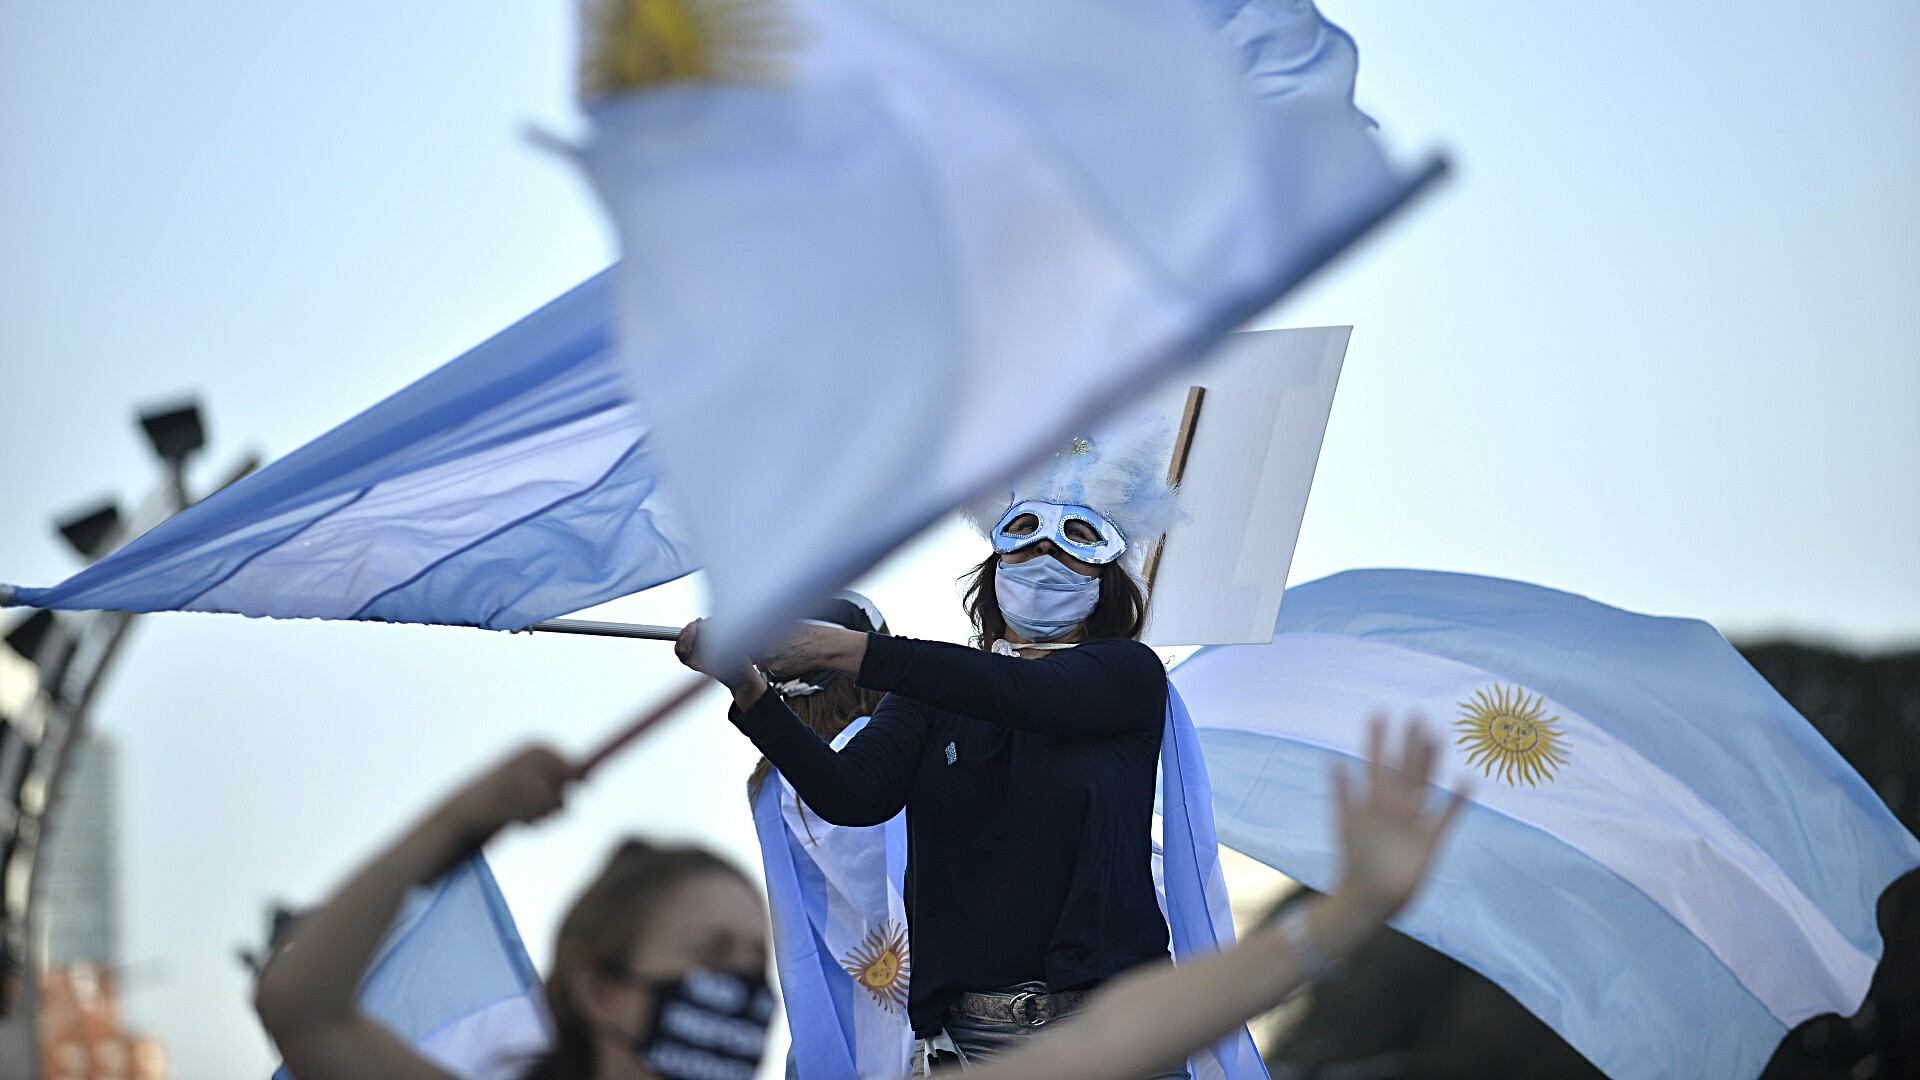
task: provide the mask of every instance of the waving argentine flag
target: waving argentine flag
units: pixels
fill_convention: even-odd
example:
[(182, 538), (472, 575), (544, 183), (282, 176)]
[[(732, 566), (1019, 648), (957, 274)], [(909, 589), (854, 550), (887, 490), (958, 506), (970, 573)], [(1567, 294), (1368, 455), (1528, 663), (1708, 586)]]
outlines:
[(694, 569), (677, 512), (665, 494), (647, 431), (609, 348), (610, 277), (602, 273), (489, 340), (329, 432), (163, 524), (54, 588), (0, 588), (0, 601), (48, 608), (235, 612), (255, 616), (421, 622), (515, 629), (679, 577)]
[(658, 435), (661, 461), (677, 490), (721, 493), (688, 504), (686, 523), (714, 585), (714, 620), (702, 642), (722, 653), (750, 643), (967, 498), (1045, 454), (1072, 428), (1137, 395), (1279, 298), (1438, 175), (1438, 162), (1407, 172), (1388, 166), (1352, 102), (1353, 44), (1306, 2), (1123, 0), (656, 0), (588, 0), (584, 66), (593, 134), (577, 152), (619, 234), (625, 258), (617, 274), (619, 348)]
[[(613, 49), (594, 69), (611, 90), (595, 109), (602, 128), (585, 157), (613, 205), (631, 263), (590, 280), (446, 366), (53, 588), (0, 587), (0, 604), (436, 623), (518, 629), (712, 566), (720, 609), (744, 630), (849, 577), (946, 509), (1058, 441), (1060, 431), (1137, 390), (1269, 303), (1438, 174), (1388, 168), (1353, 104), (1355, 45), (1306, 0), (992, 0), (947, 6), (910, 0), (668, 0), (587, 4), (589, 30), (644, 49)], [(642, 10), (666, 39), (625, 38), (618, 14)], [(625, 371), (611, 352), (617, 278), (624, 299)], [(661, 474), (669, 467), (686, 504), (672, 504)]]
[[(484, 857), (475, 855), (411, 900), (393, 926), (362, 983), (357, 1000), (362, 1011), (391, 1029), (429, 1060), (460, 1080), (518, 1080), (550, 1042), (540, 982)], [(275, 1080), (295, 1080), (284, 1067), (275, 1073)]]
[(1362, 757), (1365, 720), (1372, 711), (1419, 712), (1450, 727), (1454, 740), (1439, 773), (1451, 784), (1472, 780), (1472, 799), (1427, 887), (1394, 925), (1498, 982), (1611, 1077), (1754, 1077), (1787, 1031), (1810, 1016), (1858, 1009), (1882, 952), (1874, 904), (1888, 884), (1920, 863), (1920, 844), (1819, 734), (1706, 623), (1638, 615), (1521, 582), (1442, 573), (1374, 570), (1346, 573), (1288, 590), (1273, 644), (1201, 650), (1171, 676), (1193, 709), (1214, 788), (1219, 839), (1310, 885), (1328, 888), (1335, 865), (1328, 768)]

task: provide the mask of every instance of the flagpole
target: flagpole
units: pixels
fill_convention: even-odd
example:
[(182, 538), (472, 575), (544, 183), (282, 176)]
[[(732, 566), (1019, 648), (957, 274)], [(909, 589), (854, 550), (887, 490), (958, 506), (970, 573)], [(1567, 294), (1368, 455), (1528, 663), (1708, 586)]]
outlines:
[(605, 741), (575, 766), (575, 778), (584, 779), (608, 759), (683, 706), (699, 693), (714, 684), (705, 675), (694, 675), (676, 693), (665, 701), (635, 718)]
[(612, 622), (599, 620), (553, 619), (534, 623), (519, 632), (537, 632), (658, 641), (677, 641), (680, 634), (680, 628), (671, 626)]

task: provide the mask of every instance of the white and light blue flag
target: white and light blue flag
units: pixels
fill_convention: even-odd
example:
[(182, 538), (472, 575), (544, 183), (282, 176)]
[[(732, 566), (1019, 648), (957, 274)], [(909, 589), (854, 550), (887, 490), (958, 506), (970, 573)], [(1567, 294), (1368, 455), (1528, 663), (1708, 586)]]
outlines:
[(962, 497), (1057, 442), (1058, 430), (1145, 385), (1166, 365), (1190, 357), (1328, 258), (1437, 173), (1401, 174), (1385, 166), (1353, 104), (1353, 41), (1303, 0), (1201, 0), (1196, 5), (1049, 1), (936, 7), (805, 1), (790, 11), (816, 30), (783, 91), (721, 86), (663, 88), (600, 107), (644, 122), (637, 142), (604, 136), (594, 154), (665, 155), (643, 164), (651, 238), (623, 279), (662, 306), (649, 320), (627, 311), (642, 395), (678, 446), (688, 506), (676, 510), (665, 493), (659, 449), (611, 352), (615, 273), (600, 274), (402, 391), (50, 589), (0, 585), (0, 605), (434, 623), (516, 629), (670, 580), (716, 559), (720, 608), (775, 612), (863, 567)]
[[(1156, 881), (1162, 911), (1168, 922), (1173, 955), (1177, 964), (1234, 946), (1235, 936), (1230, 900), (1219, 855), (1211, 782), (1196, 726), (1176, 685), (1170, 683), (1162, 740), (1160, 798), (1162, 817), (1162, 841), (1157, 852)], [(1193, 1080), (1266, 1080), (1269, 1073), (1248, 1028), (1243, 1025), (1188, 1059)]]
[[(550, 1043), (549, 1026), (541, 996), (541, 983), (485, 859), (477, 853), (428, 889), (411, 898), (387, 936), (356, 997), (362, 1012), (388, 1027), (424, 1057), (460, 1080), (518, 1080)], [(295, 1080), (284, 1066), (275, 1073), (275, 1080)]]
[(68, 580), (52, 588), (0, 588), (0, 602), (73, 609), (213, 611), (288, 618), (362, 619), (515, 629), (667, 581), (694, 570), (678, 515), (663, 491), (650, 436), (639, 421), (624, 374), (612, 361), (609, 330), (610, 278), (604, 272), (359, 415), (166, 522)]
[[(774, 933), (775, 961), (792, 1040), (788, 1075), (798, 1080), (892, 1080), (908, 1073), (914, 1038), (907, 1012), (911, 959), (903, 894), (907, 849), (904, 811), (880, 826), (848, 827), (829, 824), (808, 809), (778, 770), (770, 772), (753, 799), (753, 817), (762, 855)], [(868, 721), (861, 716), (831, 741), (835, 751), (843, 747)]]
[(1272, 645), (1202, 649), (1171, 675), (1192, 707), (1212, 781), (1220, 840), (1315, 888), (1330, 888), (1337, 861), (1328, 770), (1362, 759), (1368, 715), (1422, 713), (1451, 735), (1437, 773), (1447, 787), (1471, 781), (1473, 799), (1450, 836), (1430, 882), (1393, 925), (1497, 982), (1611, 1077), (1755, 1077), (1786, 1032), (1811, 1016), (1858, 1009), (1883, 951), (1874, 913), (1881, 891), (1920, 863), (1920, 846), (1852, 768), (1713, 628), (1699, 621), (1644, 616), (1527, 583), (1438, 572), (1369, 570), (1341, 574), (1288, 590)]
[(1441, 172), (1438, 161), (1408, 172), (1388, 165), (1352, 102), (1353, 44), (1308, 3), (1139, 0), (776, 0), (735, 6), (682, 0), (645, 9), (691, 21), (674, 35), (625, 4), (589, 3), (585, 47), (592, 134), (577, 151), (620, 237), (616, 319), (622, 356), (659, 438), (661, 461), (676, 490), (715, 494), (687, 504), (687, 526), (714, 585), (714, 620), (702, 641), (723, 652), (752, 643), (964, 500), (1043, 456), (1073, 428), (1141, 394), (1324, 265)]

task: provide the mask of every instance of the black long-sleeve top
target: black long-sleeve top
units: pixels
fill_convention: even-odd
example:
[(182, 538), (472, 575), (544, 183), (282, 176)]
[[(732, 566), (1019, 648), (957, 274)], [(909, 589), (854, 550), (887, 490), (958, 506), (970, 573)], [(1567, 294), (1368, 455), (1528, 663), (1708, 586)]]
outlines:
[(996, 655), (954, 645), (870, 634), (858, 684), (887, 691), (869, 724), (837, 754), (770, 692), (734, 721), (788, 779), (811, 810), (830, 823), (853, 826), (879, 825), (906, 808), (910, 855), (904, 895), (910, 922), (911, 975), (909, 1014), (917, 1033), (931, 1036), (957, 994), (1039, 980), (1055, 991), (1090, 987), (1124, 970), (1167, 956), (1168, 934), (1151, 879), (1151, 818), (1167, 691), (1165, 668), (1150, 647), (1128, 640), (1099, 640), (1034, 661)]

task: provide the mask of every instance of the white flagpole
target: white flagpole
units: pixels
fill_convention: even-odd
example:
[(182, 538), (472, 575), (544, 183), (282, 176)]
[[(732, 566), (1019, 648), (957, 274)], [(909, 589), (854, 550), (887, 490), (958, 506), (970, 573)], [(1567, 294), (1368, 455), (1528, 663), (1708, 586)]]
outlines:
[(518, 632), (538, 632), (662, 641), (677, 641), (681, 628), (661, 625), (622, 623), (596, 620), (554, 619), (535, 623)]

